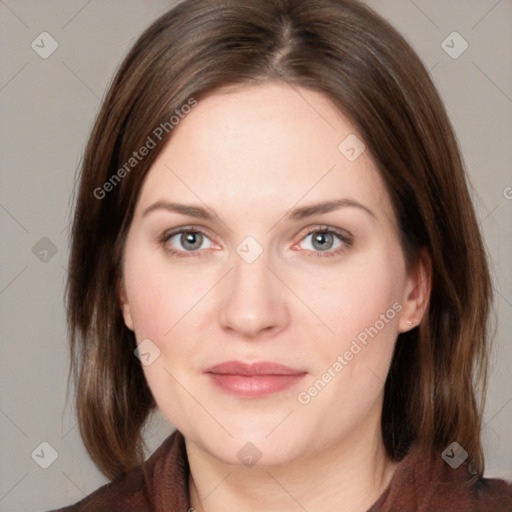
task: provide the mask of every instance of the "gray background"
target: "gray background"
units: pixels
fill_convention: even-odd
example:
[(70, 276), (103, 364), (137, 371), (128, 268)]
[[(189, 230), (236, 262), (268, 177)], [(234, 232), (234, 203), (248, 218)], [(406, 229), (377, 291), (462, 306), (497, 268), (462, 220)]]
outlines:
[[(0, 360), (0, 511), (38, 511), (73, 503), (106, 482), (90, 461), (81, 443), (73, 414), (72, 400), (66, 402), (68, 359), (62, 291), (66, 276), (71, 197), (76, 168), (103, 95), (122, 57), (147, 25), (175, 3), (167, 0), (119, 0), (104, 2), (97, 0), (11, 0), (0, 3), (1, 70), (0, 81), (1, 134), (0, 225), (2, 232), (0, 282), (1, 355)], [(491, 260), (497, 293), (496, 316), (496, 341), (483, 432), (487, 462), (486, 475), (512, 479), (512, 392), (511, 385), (512, 347), (509, 334), (512, 328), (512, 187), (512, 2), (508, 0), (370, 0), (371, 4), (402, 32), (423, 59), (441, 93), (458, 136), (474, 189), (474, 199)], [(157, 413), (145, 433), (151, 451), (170, 433), (171, 426)], [(44, 60), (30, 45), (45, 30), (58, 42), (58, 49)], [(470, 44), (464, 54), (452, 59), (441, 44), (455, 30)], [(37, 465), (51, 462), (48, 448), (41, 457), (40, 442), (49, 442), (59, 455), (47, 470)], [(462, 49), (462, 39), (446, 40), (452, 53)]]

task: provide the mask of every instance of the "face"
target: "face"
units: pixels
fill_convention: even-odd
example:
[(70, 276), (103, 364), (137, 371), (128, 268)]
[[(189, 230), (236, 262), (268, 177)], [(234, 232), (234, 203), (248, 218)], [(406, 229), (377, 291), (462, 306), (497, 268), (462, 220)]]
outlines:
[(240, 464), (251, 456), (262, 464), (285, 464), (378, 435), (384, 384), (398, 332), (408, 330), (407, 319), (419, 324), (422, 311), (421, 270), (407, 270), (390, 199), (368, 151), (363, 151), (355, 129), (321, 93), (271, 83), (217, 92), (200, 101), (195, 109), (183, 119), (149, 171), (142, 188), (126, 241), (120, 297), (126, 325), (133, 330), (146, 360), (143, 370), (161, 412), (196, 446), (225, 463)]

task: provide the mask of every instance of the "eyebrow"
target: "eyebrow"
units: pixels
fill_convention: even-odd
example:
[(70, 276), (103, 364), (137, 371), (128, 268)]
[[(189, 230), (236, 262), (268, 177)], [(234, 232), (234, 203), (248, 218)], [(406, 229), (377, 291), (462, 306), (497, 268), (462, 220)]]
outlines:
[(170, 202), (164, 201), (158, 201), (153, 204), (144, 210), (142, 214), (143, 217), (154, 211), (163, 209), (169, 211), (192, 217), (208, 220), (213, 220), (216, 216), (213, 212), (201, 207)]
[[(376, 215), (368, 208), (359, 202), (352, 199), (344, 198), (315, 204), (307, 206), (296, 208), (287, 213), (283, 218), (287, 220), (299, 220), (319, 214), (325, 214), (336, 210), (345, 207), (357, 208), (371, 216), (372, 218), (377, 219)], [(160, 200), (151, 205), (142, 212), (143, 217), (156, 210), (163, 210), (205, 220), (212, 221), (218, 216), (212, 211), (202, 207), (171, 202)]]
[(341, 199), (319, 203), (308, 206), (297, 208), (288, 213), (285, 217), (287, 219), (299, 220), (318, 214), (328, 213), (344, 207), (350, 207), (359, 209), (365, 212), (375, 219), (377, 219), (376, 215), (368, 208), (359, 202), (352, 199), (345, 198)]

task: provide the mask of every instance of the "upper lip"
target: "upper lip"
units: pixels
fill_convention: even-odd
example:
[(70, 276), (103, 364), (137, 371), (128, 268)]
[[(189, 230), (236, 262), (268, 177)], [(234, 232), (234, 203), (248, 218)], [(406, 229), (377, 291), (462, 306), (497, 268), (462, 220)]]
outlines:
[(238, 361), (228, 361), (213, 366), (204, 371), (206, 373), (240, 375), (254, 376), (259, 375), (297, 375), (306, 373), (305, 371), (294, 369), (284, 365), (265, 361), (261, 362), (246, 363)]

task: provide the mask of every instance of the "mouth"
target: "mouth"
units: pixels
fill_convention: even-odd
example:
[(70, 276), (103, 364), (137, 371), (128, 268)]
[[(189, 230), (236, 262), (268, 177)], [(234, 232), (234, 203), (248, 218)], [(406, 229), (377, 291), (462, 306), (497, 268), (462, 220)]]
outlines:
[(291, 368), (284, 365), (268, 362), (260, 362), (249, 364), (236, 361), (229, 361), (209, 368), (204, 372), (213, 384), (219, 389), (228, 394), (240, 397), (254, 398), (258, 398), (274, 394), (285, 390), (297, 384), (307, 375), (307, 371)]

